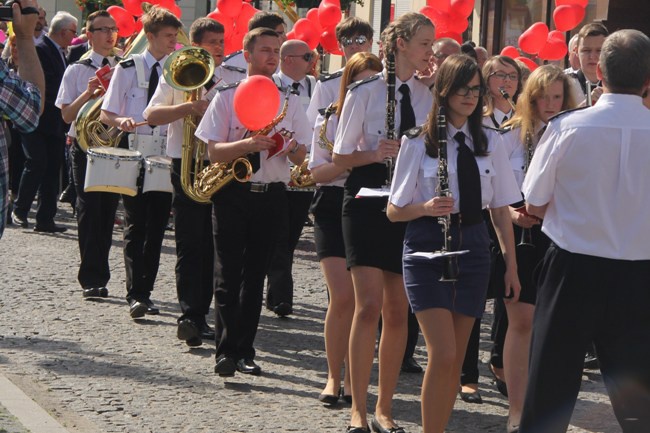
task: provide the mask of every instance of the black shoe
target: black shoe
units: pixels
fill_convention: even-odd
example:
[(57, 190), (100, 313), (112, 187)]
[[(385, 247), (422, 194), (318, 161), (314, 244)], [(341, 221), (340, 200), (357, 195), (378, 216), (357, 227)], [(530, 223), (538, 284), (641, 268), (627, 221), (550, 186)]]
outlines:
[(245, 374), (256, 375), (256, 376), (261, 374), (261, 367), (255, 363), (252, 359), (247, 359), (241, 358), (243, 359), (238, 360), (236, 364), (236, 369), (240, 372)]
[(497, 389), (503, 396), (508, 397), (508, 393), (507, 386), (506, 382), (498, 378), (496, 374), (494, 368), (495, 368), (491, 363), (489, 366), (490, 372), (491, 372)]
[(200, 332), (200, 338), (203, 340), (215, 341), (216, 337), (215, 332), (215, 330), (213, 329), (204, 321), (201, 327)]
[(196, 347), (202, 345), (202, 341), (200, 337), (200, 333), (197, 324), (190, 319), (186, 318), (178, 322), (177, 335), (178, 339), (184, 340), (189, 347)]
[(358, 427), (348, 426), (346, 430), (346, 433), (370, 433), (370, 429), (367, 427)]
[(377, 420), (377, 419), (373, 417), (371, 421), (370, 426), (372, 430), (373, 431), (377, 433), (405, 433), (405, 430), (401, 427), (384, 428)]
[(140, 301), (134, 300), (130, 300), (129, 303), (130, 309), (129, 311), (131, 318), (136, 319), (143, 318), (148, 308), (146, 303)]
[(331, 407), (332, 407), (338, 403), (340, 394), (340, 390), (338, 393), (334, 394), (319, 394), (318, 399), (318, 400), (326, 406)]
[(598, 369), (599, 367), (598, 359), (596, 355), (593, 351), (592, 351), (591, 350), (586, 353), (584, 363), (584, 368), (587, 369)]
[(40, 225), (37, 223), (34, 228), (35, 233), (36, 232), (49, 233), (62, 233), (67, 231), (67, 227), (59, 226), (53, 223), (51, 224), (44, 225)]
[(105, 287), (93, 287), (89, 288), (83, 289), (83, 297), (85, 298), (104, 297), (104, 298), (108, 296), (108, 289)]
[(340, 396), (346, 403), (351, 404), (353, 400), (352, 399), (352, 395), (347, 395), (346, 396), (344, 387), (341, 387), (340, 394)]
[(12, 211), (11, 216), (12, 220), (15, 224), (20, 226), (23, 228), (28, 228), (29, 226), (28, 222), (26, 217), (21, 217), (17, 215), (15, 211)]
[(59, 202), (66, 203), (70, 203), (68, 204), (74, 205), (75, 199), (73, 190), (70, 184), (65, 189), (60, 195), (59, 198)]
[(292, 314), (292, 306), (288, 303), (282, 302), (273, 307), (273, 311), (277, 316), (281, 317), (285, 317), (291, 314)]
[(402, 372), (411, 373), (420, 373), (424, 370), (423, 369), (417, 362), (413, 357), (408, 357), (410, 358), (405, 359), (402, 364), (401, 369)]
[(214, 369), (215, 373), (222, 377), (230, 377), (234, 376), (235, 372), (237, 369), (236, 365), (233, 359), (229, 357), (221, 356), (217, 361)]
[(148, 299), (144, 301), (145, 305), (146, 303), (147, 309), (145, 313), (149, 315), (156, 315), (160, 314), (160, 311), (150, 299)]
[(478, 391), (468, 393), (460, 391), (460, 395), (461, 399), (466, 403), (481, 404), (483, 403), (482, 399)]

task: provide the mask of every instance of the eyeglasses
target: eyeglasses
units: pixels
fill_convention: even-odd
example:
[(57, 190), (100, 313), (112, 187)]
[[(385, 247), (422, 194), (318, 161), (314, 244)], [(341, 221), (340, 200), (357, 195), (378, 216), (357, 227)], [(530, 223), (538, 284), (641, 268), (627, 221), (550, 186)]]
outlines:
[(101, 32), (107, 34), (117, 33), (118, 32), (118, 28), (116, 27), (99, 27), (95, 28), (91, 28), (90, 31), (93, 32)]
[(353, 39), (351, 38), (341, 38), (340, 42), (344, 47), (348, 47), (352, 45), (353, 44), (360, 46), (364, 44), (368, 41), (368, 38), (364, 35), (360, 35)]
[(75, 29), (62, 29), (65, 31), (69, 31), (75, 36), (77, 36), (77, 30)]
[(471, 93), (472, 97), (478, 97), (483, 95), (485, 90), (484, 87), (480, 86), (475, 86), (471, 87), (467, 86), (463, 86), (456, 90), (455, 94), (459, 96), (466, 97)]
[(310, 62), (313, 58), (314, 54), (310, 52), (308, 52), (301, 55), (288, 55), (285, 57), (296, 57), (301, 58), (306, 62)]
[(507, 78), (511, 81), (517, 81), (519, 77), (518, 74), (514, 73), (508, 74), (501, 72), (492, 72), (492, 73), (488, 75), (488, 78), (493, 76), (500, 80), (504, 80)]

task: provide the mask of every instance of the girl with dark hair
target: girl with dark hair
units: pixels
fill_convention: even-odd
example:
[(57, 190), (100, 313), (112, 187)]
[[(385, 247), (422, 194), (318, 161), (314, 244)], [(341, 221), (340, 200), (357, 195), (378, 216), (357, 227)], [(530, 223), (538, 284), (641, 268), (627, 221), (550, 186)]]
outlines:
[(497, 55), (490, 58), (485, 62), (482, 71), (484, 78), (485, 76), (487, 90), (485, 95), (484, 124), (494, 128), (499, 128), (502, 124), (513, 116), (514, 112), (513, 108), (521, 88), (521, 71), (516, 61), (508, 56)]
[[(482, 315), (487, 290), (490, 262), (488, 230), (481, 209), (489, 208), (506, 261), (505, 288), (516, 302), (520, 289), (514, 252), (514, 240), (508, 205), (522, 198), (498, 133), (482, 127), (482, 100), (485, 84), (477, 63), (466, 55), (453, 55), (443, 63), (436, 77), (434, 96), (435, 104), (424, 127), (402, 139), (387, 211), (390, 221), (408, 222), (405, 235), (403, 260), (404, 278), (408, 299), (422, 329), (428, 351), (428, 362), (421, 393), (423, 430), (428, 433), (443, 433), (450, 416), (458, 389), (458, 379), (472, 325)], [(443, 273), (443, 258), (425, 259), (412, 253), (440, 251), (445, 243), (445, 233), (441, 230), (440, 217), (449, 218), (450, 250), (470, 250), (465, 254), (457, 256), (458, 276), (456, 281), (439, 281)], [(438, 179), (439, 150), (443, 144), (447, 169), (445, 179)], [(437, 117), (440, 107), (446, 111), (445, 128), (440, 128)], [(440, 196), (438, 189), (447, 183), (452, 197)]]

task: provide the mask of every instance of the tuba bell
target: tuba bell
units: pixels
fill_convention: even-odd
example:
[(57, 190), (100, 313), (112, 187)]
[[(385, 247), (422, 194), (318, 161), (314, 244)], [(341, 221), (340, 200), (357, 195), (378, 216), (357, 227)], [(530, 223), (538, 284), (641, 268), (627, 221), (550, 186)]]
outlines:
[[(201, 88), (210, 81), (214, 73), (214, 62), (212, 57), (206, 50), (196, 47), (186, 47), (172, 53), (167, 59), (163, 68), (163, 75), (167, 83), (174, 89), (185, 92), (187, 102), (200, 100), (201, 95)], [(205, 143), (194, 136), (200, 118), (195, 115), (188, 115), (184, 118), (180, 181), (183, 190), (187, 196), (199, 203), (209, 203), (209, 199), (198, 194), (196, 189), (194, 176), (203, 171), (203, 164), (206, 148)], [(192, 171), (192, 160), (194, 160), (194, 167)]]

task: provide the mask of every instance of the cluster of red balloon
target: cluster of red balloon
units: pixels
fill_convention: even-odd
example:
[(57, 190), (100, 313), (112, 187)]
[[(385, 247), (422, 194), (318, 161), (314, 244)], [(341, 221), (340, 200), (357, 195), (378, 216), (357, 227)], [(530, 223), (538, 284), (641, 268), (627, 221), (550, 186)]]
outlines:
[(206, 16), (217, 21), (223, 25), (225, 29), (224, 38), (225, 36), (225, 44), (224, 51), (226, 55), (242, 49), (243, 39), (248, 30), (248, 22), (259, 10), (254, 7), (249, 3), (241, 0), (217, 0), (217, 6), (214, 11)]
[[(255, 75), (247, 78), (240, 83), (235, 91), (233, 102), (235, 113), (240, 122), (249, 130), (253, 131), (261, 129), (268, 125), (274, 118), (278, 112), (280, 104), (280, 97), (276, 85), (270, 78), (260, 75)], [(251, 101), (256, 101), (252, 105)]]
[(306, 18), (302, 18), (295, 22), (293, 29), (286, 35), (290, 39), (298, 39), (304, 41), (313, 50), (320, 44), (325, 52), (332, 54), (339, 55), (343, 54), (339, 48), (335, 33), (335, 27), (341, 21), (342, 15), (340, 4), (340, 0), (323, 0), (318, 8), (312, 8), (307, 13)]
[(553, 13), (553, 19), (556, 29), (550, 32), (548, 27), (545, 23), (539, 22), (533, 24), (520, 36), (518, 42), (520, 47), (524, 52), (535, 55), (543, 60), (560, 60), (565, 57), (568, 51), (564, 32), (574, 29), (585, 18), (585, 9), (589, 0), (556, 0), (556, 7)]
[(434, 24), (436, 28), (435, 38), (450, 38), (455, 40), (459, 43), (463, 42), (461, 34), (468, 28), (468, 17), (471, 15), (474, 8), (474, 0), (427, 0), (427, 5), (422, 8), (420, 12), (429, 18)]
[[(123, 37), (128, 37), (139, 32), (142, 28), (142, 24), (139, 18), (143, 13), (142, 6), (143, 0), (123, 0), (124, 7), (116, 6), (111, 6), (106, 9), (115, 21), (118, 28), (118, 36)], [(147, 0), (148, 3), (162, 7), (173, 13), (176, 17), (180, 18), (182, 14), (181, 8), (177, 5), (175, 0)]]
[(513, 46), (505, 46), (500, 53), (500, 55), (510, 57), (514, 59), (522, 62), (529, 68), (531, 72), (537, 68), (538, 66), (533, 60), (527, 57), (521, 56), (521, 54), (517, 48)]

